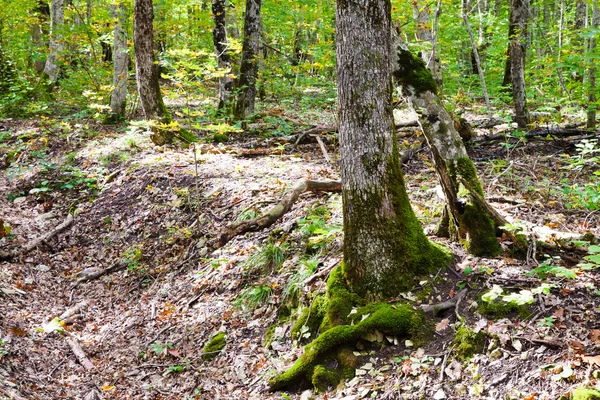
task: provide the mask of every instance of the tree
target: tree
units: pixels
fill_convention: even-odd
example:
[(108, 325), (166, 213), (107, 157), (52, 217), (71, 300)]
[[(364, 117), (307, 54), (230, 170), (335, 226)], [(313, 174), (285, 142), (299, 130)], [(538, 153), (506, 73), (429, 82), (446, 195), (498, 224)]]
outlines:
[[(596, 38), (592, 36), (589, 43), (590, 62), (588, 72), (588, 100), (587, 123), (587, 128), (591, 130), (596, 129), (596, 119), (597, 103), (596, 92), (596, 66), (597, 54), (596, 56), (597, 47)], [(597, 29), (600, 24), (600, 8), (597, 0), (593, 0), (593, 4), (591, 26), (593, 29)]]
[(421, 128), (430, 146), (437, 175), (446, 199), (446, 208), (440, 231), (456, 240), (467, 239), (467, 250), (474, 255), (483, 256), (495, 256), (501, 252), (501, 248), (496, 238), (494, 221), (477, 197), (483, 198), (484, 194), (474, 166), (467, 153), (462, 140), (454, 125), (453, 121), (438, 97), (439, 89), (433, 77), (421, 59), (416, 57), (401, 43), (397, 34), (393, 34), (394, 39), (392, 68), (395, 81), (400, 87), (410, 106), (417, 114)]
[(127, 34), (123, 27), (126, 21), (126, 12), (124, 2), (120, 2), (117, 4), (111, 4), (111, 15), (114, 21), (114, 25), (113, 38), (114, 42), (113, 63), (113, 84), (114, 88), (111, 94), (111, 119), (120, 119), (124, 117), (125, 113), (127, 89), (127, 84), (129, 60), (129, 51), (127, 43)]
[(47, 78), (50, 85), (52, 86), (57, 82), (60, 69), (58, 65), (59, 55), (62, 51), (64, 47), (62, 40), (62, 31), (64, 24), (64, 0), (51, 0), (50, 7), (51, 26), (50, 35), (50, 41), (49, 48), (50, 52), (47, 58), (42, 76)]
[(169, 116), (163, 101), (160, 89), (158, 67), (155, 61), (153, 46), (153, 9), (152, 0), (134, 0), (134, 39), (137, 87), (141, 103), (145, 118), (148, 120), (158, 117), (168, 120)]
[(260, 44), (261, 8), (261, 0), (247, 0), (246, 5), (246, 11), (244, 23), (242, 53), (242, 57), (240, 69), (240, 75), (236, 86), (238, 91), (237, 101), (234, 108), (234, 117), (237, 119), (243, 119), (254, 112), (255, 108), (256, 88), (256, 82), (258, 71), (257, 57), (259, 56)]
[(529, 0), (511, 0), (511, 26), (514, 26), (515, 32), (509, 43), (510, 68), (512, 87), (513, 101), (516, 115), (515, 120), (519, 128), (525, 129), (529, 123), (529, 116), (527, 106), (525, 79), (525, 65), (528, 11), (529, 4)]
[(228, 102), (233, 90), (233, 80), (231, 76), (231, 62), (227, 42), (226, 19), (225, 0), (212, 0), (212, 11), (215, 25), (213, 29), (213, 40), (217, 61), (217, 65), (222, 75), (219, 79), (218, 100), (218, 109), (223, 108)]
[[(404, 305), (392, 306), (386, 303), (366, 304), (365, 299), (375, 300), (395, 296), (412, 286), (414, 276), (445, 266), (449, 261), (448, 253), (428, 240), (410, 205), (403, 178), (392, 112), (391, 59), (391, 5), (389, 0), (373, 0), (362, 3), (338, 0), (336, 19), (336, 42), (338, 85), (338, 104), (344, 231), (344, 264), (330, 273), (326, 298), (314, 299), (315, 314), (321, 314), (320, 335), (311, 343), (293, 367), (270, 381), (271, 390), (279, 390), (308, 377), (319, 390), (335, 384), (340, 375), (348, 377), (354, 374), (357, 359), (346, 345), (375, 330), (398, 335), (410, 335), (417, 326), (422, 327), (423, 321), (420, 315)], [(341, 372), (333, 371), (319, 364), (324, 355), (334, 353)], [(356, 313), (350, 312), (356, 306)], [(356, 314), (356, 321), (350, 314)]]
[(430, 7), (430, 3), (421, 1), (412, 1), (413, 11), (413, 16), (416, 20), (417, 26), (416, 36), (419, 41), (425, 44), (425, 48), (421, 50), (421, 57), (425, 62), (428, 68), (431, 72), (439, 87), (442, 85), (442, 73), (437, 52), (437, 44), (438, 28), (437, 23), (441, 9), (441, 0), (438, 0), (434, 15), (434, 23), (432, 27)]

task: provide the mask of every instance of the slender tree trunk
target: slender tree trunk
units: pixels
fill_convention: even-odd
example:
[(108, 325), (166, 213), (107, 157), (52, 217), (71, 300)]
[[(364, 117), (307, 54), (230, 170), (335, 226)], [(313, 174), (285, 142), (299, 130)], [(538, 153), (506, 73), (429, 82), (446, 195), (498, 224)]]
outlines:
[(484, 197), (483, 191), (474, 166), (467, 153), (460, 135), (456, 130), (452, 119), (437, 96), (439, 89), (421, 60), (413, 56), (401, 42), (396, 34), (394, 38), (394, 51), (392, 67), (395, 82), (400, 85), (403, 95), (407, 97), (409, 105), (417, 113), (422, 130), (431, 148), (435, 168), (446, 199), (447, 210), (446, 214), (449, 218), (449, 233), (454, 240), (467, 239), (467, 250), (474, 255), (483, 256), (493, 256), (499, 254), (501, 250), (495, 234), (495, 225), (493, 220), (470, 193), (464, 182)]
[(226, 19), (225, 0), (212, 0), (212, 10), (215, 26), (213, 29), (213, 40), (217, 61), (218, 68), (224, 73), (219, 79), (218, 104), (219, 109), (224, 108), (228, 102), (233, 91), (233, 80), (231, 74), (231, 62), (228, 48), (226, 26)]
[(135, 0), (134, 5), (134, 39), (137, 87), (144, 115), (147, 120), (153, 119), (157, 117), (169, 118), (164, 105), (159, 84), (159, 75), (157, 66), (155, 62), (153, 47), (153, 9), (152, 0)]
[(51, 85), (57, 82), (60, 70), (58, 64), (59, 54), (63, 51), (64, 47), (62, 40), (62, 35), (61, 31), (64, 26), (64, 0), (52, 0), (50, 4), (51, 29), (50, 32), (50, 43), (49, 47), (50, 51), (44, 68), (43, 75), (47, 76), (48, 80)]
[(510, 5), (509, 10), (509, 18), (508, 37), (508, 41), (509, 45), (507, 47), (505, 67), (504, 75), (502, 85), (504, 87), (510, 87), (512, 84), (510, 50), (510, 42), (514, 39), (517, 32), (517, 27), (513, 17), (514, 13), (513, 9), (514, 4), (514, 0), (509, 0)]
[(467, 14), (468, 8), (468, 0), (463, 0), (462, 15), (463, 20), (470, 39), (473, 54), (475, 61), (476, 67), (479, 77), (483, 92), (487, 110), (491, 117), (491, 106), (486, 84), (485, 77), (481, 63), (477, 46), (472, 30), (470, 26)]
[(512, 0), (512, 13), (511, 18), (516, 30), (515, 35), (509, 44), (509, 48), (511, 67), (512, 91), (516, 117), (515, 119), (519, 128), (525, 129), (529, 123), (529, 116), (527, 108), (525, 78), (526, 43), (527, 33), (527, 25), (529, 0)]
[(390, 68), (390, 52), (391, 6), (389, 0), (373, 0), (366, 2), (338, 0), (336, 26), (340, 150), (344, 225), (344, 271), (352, 290), (362, 296), (383, 297), (394, 296), (411, 285), (413, 276), (444, 264), (445, 254), (429, 242), (411, 208), (403, 179), (392, 113), (392, 92)]
[[(591, 130), (596, 129), (596, 114), (597, 108), (596, 101), (597, 103), (596, 90), (596, 65), (598, 58), (595, 54), (597, 45), (596, 37), (592, 36), (589, 43), (589, 50), (590, 58), (588, 74), (588, 100), (587, 123), (587, 128)], [(594, 0), (592, 13), (591, 26), (593, 29), (597, 29), (600, 24), (600, 8), (598, 0)]]
[(260, 50), (261, 0), (247, 0), (246, 5), (246, 13), (244, 21), (244, 25), (242, 55), (239, 80), (237, 85), (238, 95), (234, 110), (234, 117), (237, 119), (243, 119), (247, 116), (254, 113), (255, 108), (256, 88), (256, 81), (258, 73), (258, 65), (257, 60)]
[(111, 94), (111, 102), (110, 102), (112, 118), (116, 120), (124, 118), (125, 114), (127, 90), (127, 85), (129, 61), (129, 54), (127, 42), (127, 35), (124, 29), (127, 16), (125, 6), (123, 2), (115, 4), (111, 4), (111, 15), (114, 21), (113, 38), (114, 42), (113, 63), (113, 84), (114, 88)]
[(36, 59), (35, 55), (39, 54), (46, 49), (46, 45), (44, 41), (44, 33), (43, 27), (47, 22), (50, 17), (50, 7), (43, 1), (39, 0), (35, 9), (34, 10), (34, 15), (35, 21), (31, 26), (32, 44), (31, 51), (32, 59), (30, 59), (30, 63), (37, 73), (41, 73), (45, 70), (46, 59)]
[[(436, 44), (436, 39), (437, 31), (434, 35), (429, 7), (429, 3), (426, 3), (421, 0), (413, 2), (413, 16), (416, 21), (417, 27), (416, 35), (418, 40), (425, 44), (425, 48), (421, 50), (420, 56), (425, 62), (428, 68), (431, 72), (439, 86), (441, 85), (442, 79), (441, 72), (441, 68), (435, 54)], [(437, 21), (437, 11), (438, 13), (442, 4), (438, 1), (438, 7), (434, 16)]]

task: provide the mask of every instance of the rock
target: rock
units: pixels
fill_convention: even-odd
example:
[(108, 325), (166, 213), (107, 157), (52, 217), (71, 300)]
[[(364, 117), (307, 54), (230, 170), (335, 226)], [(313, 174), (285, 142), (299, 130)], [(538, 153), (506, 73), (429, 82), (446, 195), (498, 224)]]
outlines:
[(433, 398), (436, 400), (446, 399), (446, 395), (444, 391), (440, 388), (434, 395)]

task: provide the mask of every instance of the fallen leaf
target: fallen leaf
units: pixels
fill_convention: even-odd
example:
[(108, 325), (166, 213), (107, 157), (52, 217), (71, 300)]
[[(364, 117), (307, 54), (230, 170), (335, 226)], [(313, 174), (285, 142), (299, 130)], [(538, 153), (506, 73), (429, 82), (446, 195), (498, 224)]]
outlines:
[(595, 365), (600, 366), (600, 355), (590, 356), (582, 355), (581, 357), (582, 361), (591, 365)]
[(533, 393), (532, 394), (528, 396), (523, 398), (523, 400), (535, 400), (535, 396), (536, 394), (535, 392)]
[(446, 329), (449, 325), (449, 319), (447, 318), (445, 319), (444, 319), (438, 323), (437, 323), (435, 328), (436, 332), (440, 332)]
[(583, 351), (585, 346), (580, 342), (575, 340), (568, 340), (568, 343), (569, 345), (575, 352), (580, 353)]
[(564, 317), (564, 309), (562, 308), (557, 308), (554, 313), (553, 316), (558, 320), (562, 320)]
[(598, 344), (600, 343), (600, 329), (591, 329), (590, 332), (590, 339), (594, 342)]

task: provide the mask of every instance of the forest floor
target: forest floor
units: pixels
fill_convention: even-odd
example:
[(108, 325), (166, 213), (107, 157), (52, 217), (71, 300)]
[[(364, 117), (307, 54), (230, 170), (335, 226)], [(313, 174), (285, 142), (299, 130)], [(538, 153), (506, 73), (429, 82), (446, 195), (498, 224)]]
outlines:
[[(580, 138), (540, 137), (528, 139), (514, 135), (495, 141), (474, 141), (468, 146), (490, 202), (510, 221), (554, 246), (538, 251), (537, 260), (513, 255), (509, 241), (503, 240), (504, 255), (491, 259), (467, 256), (461, 246), (432, 236), (433, 240), (451, 247), (456, 257), (452, 267), (420, 280), (405, 298), (412, 303), (439, 303), (468, 288), (468, 295), (450, 312), (435, 317), (433, 339), (418, 349), (407, 339), (375, 335), (355, 344), (361, 361), (355, 378), (324, 394), (303, 391), (269, 393), (267, 378), (291, 365), (303, 348), (289, 337), (294, 318), (281, 321), (267, 342), (264, 337), (283, 304), (308, 305), (315, 292), (325, 290), (326, 271), (341, 261), (341, 197), (334, 193), (304, 193), (290, 211), (269, 228), (235, 237), (219, 249), (215, 244), (223, 228), (231, 222), (251, 218), (273, 206), (299, 178), (326, 180), (339, 178), (335, 140), (324, 141), (331, 164), (315, 141), (295, 146), (269, 133), (279, 129), (272, 117), (257, 118), (244, 132), (228, 133), (228, 143), (205, 142), (192, 147), (153, 145), (144, 129), (97, 125), (93, 120), (53, 119), (0, 121), (0, 154), (6, 162), (0, 175), (0, 216), (11, 229), (0, 234), (0, 251), (12, 250), (50, 231), (74, 213), (73, 224), (28, 253), (0, 263), (0, 399), (48, 399), (71, 398), (108, 399), (528, 399), (558, 399), (580, 386), (594, 386), (600, 377), (600, 280), (594, 266), (576, 267), (587, 255), (583, 241), (565, 245), (565, 240), (587, 233), (600, 237), (600, 216), (589, 196), (564, 193), (563, 187), (598, 179), (589, 165), (580, 170), (572, 168)], [(436, 178), (425, 146), (404, 165), (405, 177), (414, 209), (430, 235), (441, 214), (442, 201), (436, 193)], [(512, 296), (513, 302), (496, 302), (486, 310), (481, 296), (494, 288)], [(226, 332), (226, 345), (222, 352), (204, 354), (205, 343), (218, 332)], [(471, 330), (462, 333), (482, 340), (469, 348), (468, 340), (453, 341), (460, 322)], [(480, 136), (511, 130), (508, 123), (495, 128), (476, 130)], [(77, 281), (112, 265), (116, 270), (86, 282)], [(399, 141), (405, 146), (417, 140), (417, 128)], [(322, 115), (313, 124), (333, 124), (333, 115)], [(547, 293), (532, 294), (539, 287)]]

